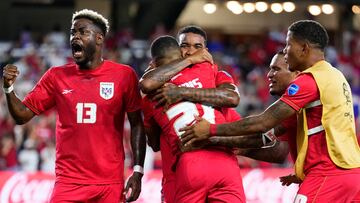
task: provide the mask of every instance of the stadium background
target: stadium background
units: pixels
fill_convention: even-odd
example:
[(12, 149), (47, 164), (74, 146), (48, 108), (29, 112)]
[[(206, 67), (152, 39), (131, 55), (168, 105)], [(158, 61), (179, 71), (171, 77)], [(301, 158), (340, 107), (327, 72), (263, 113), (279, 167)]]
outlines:
[[(359, 117), (360, 88), (360, 1), (251, 1), (235, 1), (219, 0), (215, 1), (195, 0), (5, 0), (0, 2), (0, 27), (0, 66), (9, 63), (15, 63), (19, 68), (21, 73), (14, 88), (21, 98), (31, 89), (39, 78), (49, 67), (63, 64), (71, 60), (71, 52), (68, 41), (71, 16), (74, 11), (84, 8), (94, 9), (106, 16), (110, 21), (112, 29), (106, 40), (105, 58), (131, 65), (140, 76), (149, 64), (149, 43), (158, 36), (166, 34), (175, 35), (178, 28), (190, 24), (195, 24), (204, 28), (208, 34), (208, 46), (217, 63), (233, 76), (241, 94), (241, 101), (236, 110), (243, 116), (255, 114), (261, 111), (276, 99), (269, 95), (266, 75), (271, 57), (278, 50), (284, 47), (286, 29), (293, 21), (303, 19), (314, 19), (323, 24), (330, 33), (330, 45), (326, 51), (327, 60), (342, 71), (352, 85), (355, 115)], [(35, 203), (46, 202), (54, 180), (55, 141), (54, 137), (55, 115), (53, 110), (22, 126), (15, 126), (8, 113), (3, 92), (0, 96), (0, 203), (21, 202)], [(282, 187), (276, 177), (291, 173), (293, 164), (288, 160), (282, 164), (272, 164), (239, 157), (239, 163), (243, 169), (245, 192), (249, 202), (290, 202), (296, 191), (296, 186)], [(137, 202), (160, 202), (161, 158), (159, 153), (153, 153), (149, 148), (146, 158), (146, 172), (141, 197)], [(126, 124), (125, 142), (126, 154), (126, 167), (131, 166), (131, 154), (129, 150), (129, 125)], [(357, 118), (357, 133), (360, 138), (360, 122)]]

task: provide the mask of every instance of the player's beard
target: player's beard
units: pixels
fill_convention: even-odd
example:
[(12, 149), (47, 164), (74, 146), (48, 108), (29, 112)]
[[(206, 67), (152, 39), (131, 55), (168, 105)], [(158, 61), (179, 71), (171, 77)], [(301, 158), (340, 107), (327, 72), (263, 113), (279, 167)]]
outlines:
[(91, 66), (92, 61), (93, 62), (95, 55), (96, 49), (96, 45), (94, 44), (89, 44), (88, 46), (84, 48), (83, 53), (84, 51), (84, 55), (82, 60), (78, 60), (77, 59), (76, 64), (79, 65), (80, 69), (86, 69)]

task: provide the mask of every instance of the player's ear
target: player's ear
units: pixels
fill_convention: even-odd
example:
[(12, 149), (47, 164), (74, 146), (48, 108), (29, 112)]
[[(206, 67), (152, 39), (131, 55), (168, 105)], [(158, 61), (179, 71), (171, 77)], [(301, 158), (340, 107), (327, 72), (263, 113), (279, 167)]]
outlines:
[(97, 33), (96, 36), (96, 44), (98, 45), (103, 44), (104, 40), (104, 38), (103, 34), (99, 33)]
[(302, 45), (302, 55), (306, 56), (310, 52), (311, 46), (309, 43), (310, 42), (304, 42)]

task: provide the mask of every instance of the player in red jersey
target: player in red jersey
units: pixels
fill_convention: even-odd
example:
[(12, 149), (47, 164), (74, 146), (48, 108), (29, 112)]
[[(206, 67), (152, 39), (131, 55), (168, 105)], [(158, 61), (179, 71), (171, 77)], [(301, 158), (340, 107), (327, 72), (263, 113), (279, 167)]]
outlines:
[[(194, 152), (181, 153), (178, 145), (179, 141), (179, 134), (178, 129), (182, 126), (192, 122), (194, 119), (194, 114), (207, 117), (215, 122), (225, 122), (225, 119), (221, 112), (215, 109), (210, 106), (198, 103), (194, 103), (182, 100), (177, 100), (175, 104), (170, 104), (166, 110), (162, 107), (156, 108), (151, 111), (156, 102), (152, 102), (148, 105), (153, 119), (162, 129), (165, 138), (171, 146), (172, 153), (177, 159), (171, 164), (176, 171), (176, 187), (175, 202), (196, 202), (208, 200), (210, 202), (216, 201), (221, 199), (226, 202), (245, 202), (240, 173), (236, 158), (230, 150), (211, 148)], [(194, 90), (199, 90), (203, 92), (210, 91), (206, 94), (202, 94), (205, 98), (214, 93), (216, 85), (215, 81), (217, 70), (208, 63), (201, 63), (192, 66), (183, 70), (171, 78), (171, 83), (180, 87), (179, 92), (182, 87), (193, 87)], [(165, 58), (164, 56), (171, 53), (181, 59), (181, 54), (179, 48), (175, 39), (171, 37), (163, 37), (156, 40), (152, 45), (152, 53), (155, 63), (159, 63)], [(221, 173), (214, 167), (221, 162), (228, 166), (228, 174)], [(202, 166), (210, 169), (205, 173), (202, 171), (189, 169), (192, 167), (199, 167)], [(184, 177), (201, 179), (192, 183), (187, 181), (188, 179)], [(207, 180), (201, 177), (207, 174)], [(170, 47), (163, 51), (164, 46)], [(214, 98), (218, 103), (219, 98)], [(199, 88), (208, 88), (206, 89), (197, 89)], [(155, 70), (161, 69), (157, 67)], [(167, 82), (156, 80), (160, 82)]]
[[(293, 161), (295, 161), (297, 156), (295, 135), (296, 133), (296, 116), (295, 116), (288, 119), (281, 124), (274, 133), (277, 136), (279, 136), (280, 142), (271, 143), (270, 145), (259, 148), (243, 148), (246, 147), (259, 147), (263, 144), (262, 139), (262, 135), (228, 137), (216, 136), (209, 138), (209, 142), (208, 144), (225, 146), (232, 148), (240, 148), (237, 154), (263, 161), (278, 163), (283, 163), (290, 151)], [(298, 71), (293, 72), (289, 70), (284, 57), (284, 53), (281, 51), (274, 56), (269, 66), (270, 69), (267, 75), (270, 82), (270, 93), (273, 95), (281, 96), (285, 91), (290, 82), (295, 78), (298, 73)], [(291, 181), (298, 183), (299, 179), (295, 179), (293, 175), (281, 177), (281, 180), (285, 186), (293, 183)]]
[(324, 49), (328, 42), (328, 36), (326, 30), (316, 21), (304, 20), (293, 23), (289, 28), (286, 41), (285, 58), (291, 69), (301, 71), (299, 75), (291, 84), (283, 96), (260, 115), (245, 118), (240, 121), (229, 124), (213, 125), (204, 120), (192, 126), (181, 129), (186, 131), (182, 137), (183, 145), (190, 145), (195, 141), (205, 140), (211, 135), (234, 136), (265, 131), (274, 127), (285, 119), (299, 111), (296, 140), (298, 153), (295, 165), (295, 170), (297, 177), (303, 180), (300, 186), (295, 202), (351, 202), (360, 191), (360, 185), (353, 182), (360, 182), (360, 150), (356, 139), (352, 105), (351, 90), (343, 75), (324, 60)]
[[(137, 199), (141, 190), (142, 169), (144, 160), (146, 143), (140, 109), (141, 98), (138, 89), (138, 80), (134, 71), (131, 67), (102, 59), (102, 51), (105, 36), (109, 29), (108, 21), (101, 15), (91, 10), (84, 9), (73, 14), (70, 36), (70, 42), (75, 63), (72, 63), (49, 69), (24, 100), (20, 101), (13, 91), (13, 85), (19, 73), (15, 65), (7, 65), (4, 69), (4, 88), (9, 110), (17, 124), (24, 124), (36, 115), (40, 114), (54, 106), (57, 110), (56, 141), (56, 178), (55, 185), (50, 202), (114, 202), (124, 201), (124, 192), (131, 191), (126, 201), (133, 201)], [(122, 135), (125, 111), (131, 124), (131, 143), (134, 156), (134, 172), (128, 181), (125, 190), (123, 177), (124, 173), (124, 164), (123, 139)]]
[[(275, 135), (281, 140), (272, 147), (257, 149), (241, 149), (239, 155), (245, 156), (259, 160), (278, 163), (283, 163), (287, 156), (289, 152), (293, 161), (295, 162), (297, 155), (296, 136), (296, 127), (297, 121), (296, 114), (281, 123), (277, 128)], [(271, 95), (280, 96), (285, 93), (286, 89), (299, 73), (299, 71), (290, 71), (284, 57), (286, 55), (280, 50), (272, 59), (269, 68), (270, 68), (267, 76), (270, 82), (269, 87), (269, 91)], [(280, 177), (280, 181), (285, 185), (289, 185), (292, 183), (298, 183), (302, 181), (295, 177), (297, 176), (291, 174), (291, 175)], [(217, 139), (224, 138), (218, 136)]]
[[(153, 105), (149, 99), (149, 97), (143, 97), (143, 101), (144, 123), (146, 133), (148, 137), (148, 142), (149, 144), (155, 152), (160, 151), (161, 153), (162, 165), (162, 169), (163, 175), (162, 182), (161, 199), (163, 203), (170, 203), (174, 202), (175, 194), (175, 172), (171, 168), (171, 164), (176, 161), (175, 155), (173, 157), (170, 145), (165, 137), (167, 133), (162, 131), (152, 116), (153, 114)], [(232, 108), (222, 108), (222, 112), (224, 115), (226, 121), (230, 122), (238, 120), (242, 117)], [(216, 79), (218, 84), (228, 83), (232, 84), (233, 82), (232, 77), (228, 74), (224, 73), (223, 71), (219, 71)], [(165, 95), (169, 98), (174, 96), (172, 90), (164, 91), (161, 93)], [(176, 88), (177, 86), (173, 85), (169, 86), (170, 82), (166, 88)], [(187, 88), (190, 93), (195, 88)], [(201, 101), (201, 97), (198, 97), (200, 103)], [(187, 87), (182, 87), (183, 90)]]

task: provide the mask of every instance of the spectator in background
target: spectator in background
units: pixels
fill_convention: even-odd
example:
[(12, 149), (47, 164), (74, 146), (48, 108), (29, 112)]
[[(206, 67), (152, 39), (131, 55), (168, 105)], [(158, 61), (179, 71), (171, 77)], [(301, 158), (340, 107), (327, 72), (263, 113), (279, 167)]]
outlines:
[(0, 171), (3, 170), (17, 170), (18, 168), (17, 157), (15, 143), (14, 136), (10, 133), (5, 133), (1, 135), (0, 136)]

